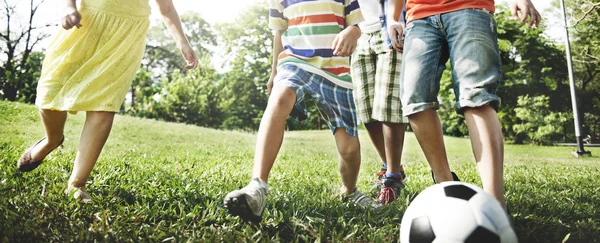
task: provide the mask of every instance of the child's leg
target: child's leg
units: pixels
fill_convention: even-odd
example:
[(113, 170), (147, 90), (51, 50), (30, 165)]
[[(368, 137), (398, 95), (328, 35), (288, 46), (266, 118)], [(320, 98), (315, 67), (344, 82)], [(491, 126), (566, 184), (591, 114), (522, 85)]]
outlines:
[(57, 111), (41, 109), (39, 111), (40, 117), (44, 125), (45, 129), (46, 138), (42, 142), (35, 146), (31, 150), (31, 156), (32, 160), (39, 160), (43, 158), (55, 148), (56, 148), (63, 138), (64, 128), (67, 116), (67, 113), (64, 111)]
[(367, 131), (369, 135), (369, 137), (374, 146), (376, 151), (380, 158), (384, 163), (387, 163), (386, 158), (385, 142), (383, 134), (383, 126), (381, 122), (375, 121), (374, 122), (366, 123), (364, 124)]
[(414, 20), (408, 25), (404, 45), (404, 51), (402, 63), (402, 88), (401, 93), (403, 114), (408, 116), (411, 127), (435, 176), (437, 182), (453, 180), (449, 167), (444, 144), (441, 123), (435, 110), (439, 107), (437, 97), (439, 90), (439, 82), (443, 72), (446, 68), (446, 63), (448, 59), (448, 51), (445, 33), (441, 29), (439, 15), (435, 15), (424, 19)]
[(449, 168), (442, 131), (441, 123), (435, 110), (429, 109), (409, 116), (410, 124), (413, 131), (433, 172), (437, 182), (452, 181), (453, 179)]
[(228, 209), (229, 213), (235, 216), (239, 216), (246, 220), (257, 222), (261, 220), (266, 204), (268, 189), (267, 180), (283, 140), (284, 128), (287, 117), (291, 112), (296, 101), (296, 91), (284, 85), (277, 85), (277, 81), (273, 88), (265, 111), (263, 115), (257, 136), (257, 142), (255, 150), (253, 174), (252, 179), (248, 185), (241, 189), (232, 191), (225, 196), (224, 201), (224, 207)]
[(359, 207), (366, 208), (376, 208), (381, 206), (365, 195), (356, 188), (357, 181), (361, 163), (360, 145), (358, 137), (350, 135), (345, 128), (340, 127), (336, 127), (334, 131), (334, 135), (338, 152), (340, 156), (339, 167), (342, 183), (341, 191), (343, 200), (348, 201)]
[(353, 93), (357, 114), (357, 120), (364, 124), (368, 132), (371, 141), (382, 162), (386, 164), (385, 147), (382, 127), (382, 123), (372, 118), (375, 93), (375, 80), (377, 64), (377, 55), (372, 53), (371, 39), (375, 42), (380, 35), (371, 33), (363, 33), (357, 42), (357, 46), (351, 57), (351, 70), (353, 86)]
[(444, 15), (443, 20), (447, 29), (451, 64), (453, 68), (453, 82), (457, 102), (455, 106), (464, 112), (471, 139), (473, 152), (483, 184), (484, 190), (492, 195), (504, 206), (505, 200), (503, 193), (503, 137), (500, 124), (495, 109), (499, 104), (499, 99), (495, 93), (501, 82), (501, 64), (497, 41), (496, 24), (493, 14), (485, 10), (468, 9), (449, 13)]
[(293, 89), (283, 86), (274, 86), (265, 111), (262, 118), (257, 136), (257, 141), (255, 150), (253, 174), (253, 178), (259, 178), (266, 182), (282, 143), (285, 127), (285, 123), (288, 116), (292, 110), (296, 100), (296, 94)]
[(384, 161), (388, 162), (387, 174), (399, 175), (403, 171), (401, 168), (401, 158), (404, 141), (404, 124), (409, 121), (403, 117), (401, 110), (401, 101), (400, 97), (401, 85), (400, 81), (402, 64), (401, 58), (401, 54), (386, 44), (387, 42), (385, 35), (380, 31), (376, 36), (380, 39), (374, 43), (372, 47), (376, 55), (376, 72), (374, 76), (375, 84), (375, 89), (373, 101), (373, 107), (372, 118), (382, 123), (382, 131), (385, 155)]
[(77, 188), (83, 188), (98, 158), (109, 135), (111, 130), (115, 114), (114, 112), (92, 111), (86, 111), (86, 118), (80, 140), (80, 142), (74, 165), (73, 170), (68, 183), (68, 190), (74, 187)]
[(396, 123), (383, 123), (382, 125), (383, 129), (382, 130), (384, 139), (385, 149), (385, 159), (388, 163), (388, 167), (387, 172), (393, 174), (400, 174), (402, 170), (401, 169), (401, 158), (403, 149), (404, 141), (405, 125)]
[(473, 152), (481, 178), (484, 190), (496, 198), (505, 209), (506, 205), (504, 196), (503, 179), (503, 158), (504, 148), (503, 144), (504, 140), (500, 124), (495, 110), (489, 105), (475, 108), (469, 108), (465, 110), (465, 118), (469, 131)]
[(63, 131), (66, 119), (66, 112), (62, 111), (53, 111), (40, 109), (39, 111), (41, 119), (45, 127), (46, 137), (43, 138), (38, 142), (24, 152), (19, 159), (16, 166), (20, 171), (25, 172), (31, 171), (37, 168), (42, 163), (44, 158), (55, 149), (63, 143), (64, 139)]
[(352, 193), (356, 188), (356, 184), (358, 176), (360, 169), (361, 158), (360, 149), (360, 145), (359, 140), (357, 136), (352, 136), (346, 132), (345, 128), (336, 128), (334, 134), (337, 149), (340, 156), (339, 167), (341, 177), (342, 181), (342, 185), (341, 192), (345, 194)]

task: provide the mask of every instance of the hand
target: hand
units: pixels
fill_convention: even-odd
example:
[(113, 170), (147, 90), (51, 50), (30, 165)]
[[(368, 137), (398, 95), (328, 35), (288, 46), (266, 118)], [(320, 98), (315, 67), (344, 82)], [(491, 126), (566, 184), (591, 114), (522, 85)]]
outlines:
[(404, 29), (403, 27), (399, 22), (395, 21), (390, 21), (388, 27), (388, 34), (392, 42), (392, 45), (395, 50), (401, 53), (403, 52), (404, 33)]
[(521, 13), (521, 23), (525, 23), (529, 16), (529, 20), (528, 27), (534, 26), (538, 28), (541, 21), (541, 17), (539, 13), (531, 2), (530, 0), (516, 0), (511, 4), (512, 16), (514, 20), (519, 19), (518, 13), (519, 9)]
[(266, 85), (267, 87), (268, 94), (270, 95), (273, 87), (274, 77), (275, 79), (276, 73), (274, 72), (273, 71)]
[(62, 27), (67, 30), (72, 29), (70, 28), (75, 27), (79, 28), (83, 26), (80, 24), (81, 18), (82, 18), (80, 13), (75, 9), (71, 9), (69, 14), (65, 15), (62, 19)]
[(182, 55), (186, 61), (186, 66), (185, 64), (184, 68), (189, 69), (194, 69), (197, 67), (198, 63), (198, 59), (196, 54), (189, 44), (185, 45), (183, 45), (180, 49)]
[(333, 54), (339, 56), (350, 56), (354, 51), (357, 45), (357, 41), (360, 36), (360, 29), (356, 26), (350, 26), (346, 28), (336, 36), (332, 43)]

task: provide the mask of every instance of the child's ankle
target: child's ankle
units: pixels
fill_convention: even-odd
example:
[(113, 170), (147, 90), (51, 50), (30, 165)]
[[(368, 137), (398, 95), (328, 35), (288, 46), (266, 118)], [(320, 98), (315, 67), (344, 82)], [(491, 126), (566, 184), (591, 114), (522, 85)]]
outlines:
[(257, 177), (256, 177), (252, 179), (249, 184), (252, 184), (258, 186), (260, 188), (264, 188), (268, 190), (268, 183), (261, 179)]
[(392, 179), (397, 179), (402, 180), (402, 174), (400, 173), (393, 173), (387, 172), (385, 176), (387, 177), (385, 178)]

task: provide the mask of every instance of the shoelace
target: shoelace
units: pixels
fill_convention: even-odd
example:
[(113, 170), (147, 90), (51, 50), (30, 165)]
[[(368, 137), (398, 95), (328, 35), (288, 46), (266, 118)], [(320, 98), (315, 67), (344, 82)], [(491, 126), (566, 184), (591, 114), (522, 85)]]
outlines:
[(395, 191), (393, 188), (389, 187), (384, 187), (380, 192), (377, 197), (377, 199), (379, 199), (380, 204), (385, 205), (395, 200), (396, 200), (397, 196)]

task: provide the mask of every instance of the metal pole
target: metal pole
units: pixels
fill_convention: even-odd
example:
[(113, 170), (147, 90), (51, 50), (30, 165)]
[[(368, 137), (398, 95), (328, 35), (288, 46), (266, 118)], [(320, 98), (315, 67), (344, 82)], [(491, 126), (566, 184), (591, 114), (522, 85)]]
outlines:
[(577, 151), (573, 153), (576, 157), (583, 155), (591, 155), (591, 153), (584, 150), (584, 148), (580, 131), (580, 124), (578, 114), (579, 116), (577, 105), (575, 84), (573, 76), (572, 60), (571, 56), (569, 36), (565, 5), (564, 4), (564, 0), (561, 0), (560, 2), (563, 13), (564, 24), (566, 39), (565, 44), (566, 42), (566, 48), (565, 46), (566, 52), (569, 78), (570, 86), (570, 92), (572, 103), (573, 112), (575, 127), (575, 132), (577, 143), (577, 147), (578, 147)]

